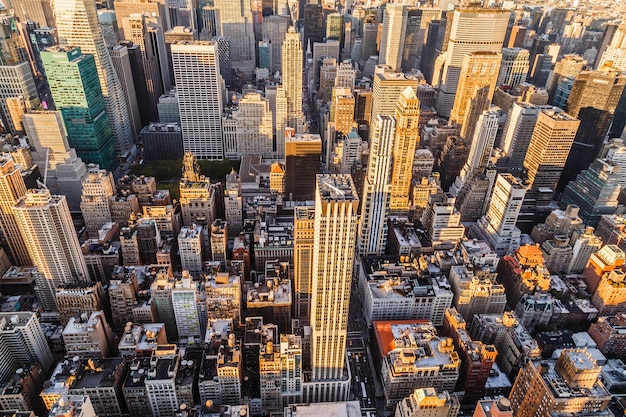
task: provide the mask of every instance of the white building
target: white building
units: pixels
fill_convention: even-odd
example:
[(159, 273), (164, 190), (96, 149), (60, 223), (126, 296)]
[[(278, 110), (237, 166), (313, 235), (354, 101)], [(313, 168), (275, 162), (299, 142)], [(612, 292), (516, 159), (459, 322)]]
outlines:
[(504, 255), (513, 252), (520, 247), (521, 232), (516, 225), (517, 220), (527, 188), (517, 179), (511, 174), (506, 173), (504, 174), (498, 174), (496, 180), (487, 213), (481, 218), (472, 230), (479, 238), (486, 240), (498, 255)]
[(436, 59), (432, 86), (440, 88), (437, 104), (437, 109), (440, 115), (448, 117), (455, 100), (463, 60), (467, 53), (486, 52), (500, 53), (502, 48), (509, 18), (509, 11), (504, 9), (475, 7), (458, 8), (454, 11), (453, 22), (449, 37), (449, 47), (447, 51)]
[(171, 45), (173, 68), (177, 88), (184, 152), (192, 151), (198, 159), (222, 159), (224, 155), (221, 123), (223, 103), (223, 81), (220, 75), (219, 61), (216, 42), (209, 41), (187, 42), (181, 41)]
[(182, 269), (187, 271), (194, 277), (199, 277), (203, 269), (203, 261), (202, 226), (192, 224), (192, 225), (182, 227), (178, 237), (178, 245)]
[(363, 188), (363, 203), (361, 221), (358, 239), (358, 247), (360, 255), (381, 255), (385, 252), (387, 241), (387, 219), (389, 211), (389, 202), (391, 190), (391, 177), (395, 132), (395, 118), (387, 116), (378, 116), (374, 123), (374, 133), (372, 137), (369, 161)]
[(311, 402), (345, 400), (348, 394), (349, 381), (344, 370), (345, 366), (348, 309), (349, 305), (354, 253), (358, 223), (358, 199), (352, 179), (349, 175), (318, 175), (316, 189), (315, 232), (313, 257), (311, 326), (312, 330), (311, 362), (313, 373), (308, 393), (304, 395), (304, 401)]
[(229, 38), (231, 64), (233, 69), (238, 69), (243, 72), (245, 77), (251, 79), (254, 73), (256, 59), (255, 54), (255, 37), (250, 3), (245, 1), (219, 0), (214, 1), (216, 30), (218, 36), (223, 36)]
[(115, 195), (116, 191), (112, 173), (105, 170), (101, 170), (97, 165), (89, 165), (87, 171), (87, 177), (83, 180), (81, 200), (80, 206), (87, 231), (91, 238), (97, 238), (98, 232), (105, 223), (112, 221), (111, 213), (108, 198)]
[(389, 66), (395, 71), (400, 71), (402, 63), (403, 52), (405, 39), (404, 39), (406, 28), (408, 15), (407, 10), (407, 6), (403, 4), (388, 4), (384, 11), (381, 42), (379, 56), (379, 64), (384, 64)]
[(497, 85), (499, 86), (506, 85), (512, 88), (521, 83), (525, 82), (529, 68), (529, 51), (524, 48), (515, 47), (511, 48), (502, 48), (502, 60)]
[(89, 396), (75, 395), (68, 395), (66, 396), (61, 396), (55, 404), (50, 409), (49, 417), (63, 417), (67, 416), (80, 417), (97, 417), (96, 413), (92, 404)]
[(88, 281), (89, 277), (86, 264), (81, 250), (71, 216), (64, 195), (51, 195), (47, 189), (36, 189), (28, 192), (17, 204), (13, 209), (17, 224), (24, 237), (26, 246), (33, 263), (46, 278), (54, 280), (55, 285), (71, 283), (78, 281)]
[(172, 303), (178, 331), (179, 338), (193, 337), (202, 338), (197, 302), (197, 291), (195, 281), (192, 281), (190, 276), (183, 271), (183, 276), (182, 280), (178, 281), (172, 291)]
[(78, 356), (94, 358), (106, 358), (111, 357), (114, 353), (116, 347), (112, 344), (113, 338), (113, 334), (105, 317), (103, 311), (95, 311), (90, 314), (84, 313), (76, 317), (71, 318), (62, 333), (63, 340), (68, 357)]
[[(302, 94), (303, 84), (302, 80), (303, 72), (302, 64), (303, 60), (303, 50), (300, 35), (293, 27), (289, 27), (285, 40), (282, 45), (282, 85), (286, 93), (287, 99), (288, 126), (297, 130), (298, 121), (302, 116)], [(277, 128), (278, 126), (278, 116), (277, 118)], [(281, 133), (277, 129), (277, 134)]]

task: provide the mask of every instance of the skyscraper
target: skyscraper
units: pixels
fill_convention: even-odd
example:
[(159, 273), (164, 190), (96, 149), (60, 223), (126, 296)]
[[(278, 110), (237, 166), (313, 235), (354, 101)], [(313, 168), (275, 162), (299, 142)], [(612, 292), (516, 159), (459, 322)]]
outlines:
[(282, 69), (282, 47), (290, 22), (289, 16), (271, 15), (263, 18), (262, 27), (263, 36), (268, 38), (270, 42), (271, 57), (270, 62), (271, 62), (270, 73), (274, 73)]
[(559, 191), (563, 190), (569, 181), (573, 180), (580, 171), (588, 167), (598, 155), (609, 127), (617, 106), (626, 86), (626, 75), (608, 64), (596, 71), (582, 71), (577, 76), (568, 99), (567, 112), (581, 121), (558, 187)]
[(396, 124), (395, 136), (393, 148), (393, 157), (391, 179), (391, 190), (389, 208), (391, 213), (408, 213), (409, 207), (409, 194), (412, 178), (413, 162), (415, 154), (415, 150), (420, 140), (418, 126), (420, 115), (420, 102), (413, 88), (407, 87), (401, 94), (396, 105), (396, 110), (395, 114)]
[(303, 51), (299, 33), (292, 27), (289, 28), (282, 46), (282, 85), (286, 92), (287, 98), (288, 126), (293, 128), (297, 128), (296, 121), (302, 114), (302, 74)]
[(519, 47), (514, 47), (512, 48), (502, 48), (502, 61), (497, 83), (498, 86), (502, 85), (506, 85), (512, 88), (521, 83), (525, 82), (529, 69), (529, 50)]
[(363, 203), (358, 246), (360, 255), (381, 255), (385, 253), (387, 238), (387, 219), (389, 212), (389, 201), (391, 189), (391, 171), (392, 167), (396, 121), (394, 117), (379, 115), (374, 122), (370, 154), (367, 171), (363, 187)]
[[(485, 90), (480, 98), (481, 102), (474, 104), (474, 107), (479, 106), (477, 111), (479, 114), (487, 108), (496, 86), (502, 58), (502, 54), (486, 51), (484, 52), (473, 52), (465, 55), (462, 62), (460, 74), (458, 80), (457, 89), (454, 101), (454, 105), (450, 113), (450, 124), (464, 125), (463, 130), (467, 130), (466, 124), (469, 124), (468, 117), (471, 111), (472, 101), (480, 94), (482, 89)], [(468, 137), (469, 135), (462, 133), (461, 136)]]
[(466, 54), (480, 52), (500, 53), (502, 48), (509, 18), (509, 11), (502, 9), (474, 7), (459, 8), (454, 11), (450, 32), (448, 50), (437, 58), (442, 68), (441, 77), (434, 75), (432, 85), (439, 86), (440, 91), (437, 101), (438, 112), (443, 116), (449, 116), (454, 103), (464, 58)]
[(0, 199), (0, 228), (2, 235), (0, 236), (2, 245), (12, 259), (13, 263), (22, 266), (31, 265), (31, 260), (13, 213), (12, 208), (26, 193), (26, 187), (20, 171), (15, 166), (12, 158), (2, 158), (0, 161), (0, 192), (2, 196)]
[[(98, 22), (95, 0), (59, 0), (54, 2), (55, 14), (59, 40), (59, 44), (71, 47), (79, 47), (83, 54), (89, 54), (93, 55), (110, 125), (114, 140), (117, 156), (123, 158), (129, 157), (135, 148), (132, 134), (131, 123), (122, 87), (117, 77), (103, 37), (102, 30)], [(108, 164), (100, 164), (104, 167)]]
[(349, 175), (318, 175), (316, 188), (312, 286), (311, 318), (312, 336), (312, 379), (310, 388), (313, 392), (305, 397), (312, 402), (346, 400), (349, 383), (344, 376), (348, 313), (356, 237), (358, 225), (358, 206), (359, 202), (352, 179)]
[(83, 55), (80, 48), (67, 48), (59, 46), (51, 48), (41, 53), (51, 91), (57, 109), (61, 112), (67, 130), (70, 146), (76, 149), (78, 156), (90, 163), (99, 164), (103, 169), (113, 170), (117, 164), (115, 156), (114, 140), (106, 113), (106, 108), (98, 80), (95, 60), (93, 55)]
[(219, 67), (217, 43), (210, 41), (187, 42), (182, 41), (171, 45), (173, 63), (178, 95), (183, 139), (183, 148), (185, 152), (193, 152), (198, 159), (223, 159), (224, 152), (223, 147), (221, 126), (222, 104), (222, 81), (219, 72)]
[(46, 278), (54, 281), (55, 286), (89, 280), (88, 272), (65, 197), (61, 195), (51, 195), (47, 189), (37, 189), (28, 191), (13, 208), (16, 222), (22, 234), (29, 254), (33, 263)]
[(116, 191), (112, 173), (105, 170), (101, 170), (96, 166), (92, 165), (88, 167), (87, 176), (82, 184), (81, 211), (85, 222), (85, 226), (91, 239), (98, 239), (98, 232), (105, 223), (113, 221), (109, 205), (109, 198), (116, 194)]
[(506, 173), (497, 175), (493, 193), (490, 199), (489, 207), (487, 213), (481, 218), (473, 229), (475, 235), (482, 239), (486, 240), (498, 255), (502, 256), (517, 250), (520, 246), (521, 231), (516, 226), (517, 219), (521, 208), (526, 189), (517, 179), (510, 174)]
[(384, 12), (379, 58), (379, 64), (384, 64), (389, 66), (396, 72), (401, 70), (404, 43), (404, 38), (407, 22), (407, 6), (402, 4), (390, 4), (385, 7)]
[(570, 54), (563, 57), (556, 63), (545, 88), (548, 90), (550, 103), (552, 103), (557, 90), (558, 85), (562, 78), (567, 77), (576, 77), (583, 69), (587, 63), (583, 58), (577, 55)]
[(313, 200), (315, 193), (315, 175), (321, 172), (320, 164), (322, 148), (322, 142), (319, 135), (304, 134), (288, 135), (285, 140), (285, 194), (288, 199), (296, 201), (300, 201)]
[(310, 317), (312, 285), (313, 253), (314, 249), (315, 225), (315, 208), (312, 206), (303, 205), (294, 208), (294, 288), (295, 292), (294, 311), (297, 318), (306, 320)]
[(254, 34), (250, 2), (243, 0), (215, 0), (214, 4), (216, 12), (216, 21), (217, 35), (230, 38), (230, 52), (232, 67), (241, 70), (247, 78), (251, 79), (255, 68), (255, 53)]

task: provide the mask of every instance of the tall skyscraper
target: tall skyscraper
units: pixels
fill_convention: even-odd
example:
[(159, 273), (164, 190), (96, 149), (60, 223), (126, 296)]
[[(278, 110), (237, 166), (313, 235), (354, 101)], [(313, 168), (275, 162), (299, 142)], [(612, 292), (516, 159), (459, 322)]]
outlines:
[(384, 64), (389, 66), (395, 71), (401, 71), (404, 42), (404, 38), (407, 22), (407, 6), (402, 4), (390, 4), (385, 7), (384, 12), (379, 58), (379, 64)]
[(403, 42), (404, 42), (402, 63), (402, 70), (408, 72), (414, 69), (422, 69), (422, 56), (427, 38), (428, 27), (433, 20), (441, 18), (442, 10), (438, 8), (433, 8), (422, 7), (418, 8), (409, 8), (405, 34)]
[(271, 15), (263, 18), (262, 27), (263, 36), (268, 38), (270, 42), (271, 57), (270, 61), (271, 63), (270, 70), (271, 74), (282, 70), (282, 46), (286, 36), (290, 24), (290, 20), (289, 16)]
[(0, 218), (1, 242), (3, 247), (7, 252), (13, 263), (22, 266), (31, 265), (31, 260), (13, 213), (12, 208), (26, 193), (26, 187), (20, 171), (15, 166), (12, 158), (2, 158), (0, 161), (0, 196)]
[(182, 41), (171, 45), (173, 65), (178, 95), (184, 152), (193, 152), (198, 159), (223, 159), (224, 151), (223, 147), (221, 125), (222, 105), (222, 81), (219, 72), (219, 63), (216, 43), (211, 41), (186, 42)]
[[(145, 13), (131, 13), (125, 21), (127, 23), (125, 32), (128, 40), (132, 41), (139, 48), (145, 79), (145, 83), (148, 94), (149, 101), (148, 105), (152, 112), (157, 105), (158, 99), (163, 93), (171, 89), (170, 71), (169, 66), (170, 58), (167, 53), (166, 48), (163, 29), (159, 18)], [(117, 2), (114, 2), (117, 11)]]
[[(477, 112), (479, 114), (486, 110), (495, 90), (496, 86), (502, 58), (501, 54), (487, 51), (469, 53), (464, 56), (458, 81), (456, 94), (454, 101), (454, 105), (450, 113), (450, 124), (455, 124), (460, 126), (464, 126), (463, 130), (467, 130), (467, 124), (470, 124), (469, 119), (472, 105), (478, 108)], [(479, 102), (473, 105), (474, 98), (475, 100), (480, 93)], [(461, 136), (468, 137), (468, 135), (462, 132)]]
[(312, 286), (311, 318), (312, 336), (312, 375), (311, 388), (315, 394), (307, 395), (313, 402), (347, 400), (349, 381), (344, 381), (348, 313), (356, 237), (358, 225), (358, 206), (359, 202), (352, 179), (349, 175), (318, 175), (316, 188)]
[[(412, 87), (415, 91), (420, 82), (418, 78), (413, 76), (395, 72), (388, 66), (378, 65), (375, 70), (372, 92), (371, 125), (375, 121), (378, 115), (394, 116), (396, 111), (396, 105), (401, 93), (408, 87)], [(374, 129), (370, 129), (370, 136), (373, 130)]]
[(61, 195), (51, 195), (48, 189), (31, 190), (14, 206), (13, 210), (17, 224), (22, 234), (29, 254), (33, 263), (46, 278), (54, 281), (55, 286), (89, 280), (88, 272), (65, 197)]
[(523, 164), (537, 119), (541, 110), (541, 107), (526, 103), (514, 103), (508, 118), (504, 129), (502, 149), (508, 159), (507, 166), (512, 174), (516, 175), (520, 175), (523, 168)]
[(216, 21), (217, 35), (230, 38), (230, 52), (232, 67), (241, 70), (247, 78), (251, 79), (255, 68), (255, 49), (253, 24), (250, 3), (244, 0), (215, 0), (214, 4), (216, 12)]
[[(122, 87), (116, 74), (103, 37), (102, 30), (98, 22), (95, 0), (59, 0), (54, 2), (54, 7), (58, 34), (59, 44), (71, 47), (79, 47), (83, 54), (89, 54), (93, 55), (102, 92), (106, 106), (106, 110), (114, 139), (117, 156), (123, 158), (129, 157), (135, 148), (132, 134), (131, 123)], [(107, 164), (101, 164), (104, 168)]]
[[(0, 48), (2, 52), (0, 56), (0, 100), (0, 116), (5, 129), (13, 134), (23, 134), (22, 117), (26, 109), (36, 109), (39, 105), (39, 97), (31, 69), (25, 44), (18, 30), (18, 24), (14, 16), (5, 16), (0, 19), (0, 29), (3, 34), (0, 40)], [(20, 104), (12, 107), (11, 102)]]
[(55, 27), (54, 17), (50, 2), (47, 0), (21, 0), (21, 1), (12, 3), (14, 12), (21, 22), (32, 21), (37, 22), (42, 27)]
[(122, 85), (131, 121), (131, 126), (133, 133), (133, 137), (139, 137), (142, 127), (142, 125), (137, 97), (130, 60), (129, 50), (127, 46), (123, 45), (116, 45), (108, 48), (114, 68), (119, 80)]
[(420, 115), (420, 102), (413, 88), (407, 87), (400, 95), (396, 105), (395, 120), (396, 118), (395, 137), (393, 147), (393, 156), (391, 178), (391, 189), (390, 193), (389, 209), (391, 213), (408, 213), (409, 207), (409, 194), (412, 178), (413, 162), (415, 154), (415, 150), (420, 140), (418, 126)]
[(581, 121), (559, 184), (558, 188), (561, 192), (569, 181), (574, 180), (576, 175), (582, 170), (588, 167), (598, 155), (601, 149), (617, 106), (626, 86), (626, 76), (619, 70), (609, 65), (605, 65), (597, 71), (582, 71), (577, 76), (568, 99), (567, 112)]
[(455, 101), (456, 94), (459, 84), (463, 60), (466, 54), (481, 52), (501, 53), (509, 18), (509, 11), (502, 9), (474, 7), (459, 8), (454, 11), (450, 30), (448, 50), (437, 58), (442, 69), (440, 78), (435, 71), (432, 84), (440, 88), (437, 103), (438, 112), (443, 116), (449, 116)]
[(389, 201), (391, 189), (391, 171), (392, 167), (396, 121), (394, 117), (379, 115), (374, 122), (369, 161), (363, 188), (363, 200), (362, 214), (358, 242), (359, 255), (381, 255), (385, 253), (387, 238), (387, 220), (389, 212)]
[(496, 253), (500, 256), (513, 252), (520, 247), (521, 230), (515, 226), (521, 208), (526, 189), (517, 179), (510, 174), (506, 173), (497, 175), (493, 193), (490, 199), (489, 207), (487, 212), (477, 223), (472, 230), (476, 236), (487, 241)]
[(297, 129), (296, 121), (302, 114), (302, 73), (303, 51), (299, 33), (292, 27), (289, 28), (282, 46), (282, 85), (286, 92), (287, 98), (288, 126)]
[(94, 55), (82, 55), (80, 48), (67, 48), (60, 46), (42, 52), (42, 58), (50, 88), (56, 107), (62, 114), (71, 146), (76, 149), (78, 155), (87, 162), (98, 164), (104, 169), (113, 170), (116, 166), (115, 149), (114, 140), (106, 113), (105, 101), (101, 92)]
[(112, 173), (99, 169), (99, 167), (91, 165), (88, 168), (87, 176), (83, 182), (82, 186), (81, 205), (81, 210), (85, 223), (86, 229), (91, 239), (98, 239), (98, 233), (104, 224), (112, 221), (112, 217), (109, 205), (109, 198), (116, 194), (116, 189)]
[(525, 170), (527, 174), (529, 190), (526, 194), (517, 225), (525, 233), (529, 232), (533, 225), (542, 222), (552, 209), (550, 205), (557, 184), (560, 178), (577, 131), (580, 121), (556, 108), (548, 110), (543, 110), (538, 116), (523, 164)]

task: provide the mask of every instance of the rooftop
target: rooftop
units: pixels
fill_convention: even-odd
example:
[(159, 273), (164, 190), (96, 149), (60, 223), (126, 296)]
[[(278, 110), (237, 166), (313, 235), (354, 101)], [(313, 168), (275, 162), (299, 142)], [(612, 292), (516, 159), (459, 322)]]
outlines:
[(354, 184), (350, 175), (340, 175), (318, 174), (317, 179), (320, 196), (323, 201), (358, 201), (357, 193)]

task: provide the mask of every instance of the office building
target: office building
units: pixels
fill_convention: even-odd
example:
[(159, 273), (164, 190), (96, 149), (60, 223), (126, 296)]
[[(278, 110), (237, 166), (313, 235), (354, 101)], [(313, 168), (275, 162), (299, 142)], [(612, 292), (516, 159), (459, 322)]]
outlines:
[(359, 272), (359, 290), (363, 305), (364, 316), (368, 327), (373, 327), (375, 322), (383, 320), (427, 320), (435, 325), (440, 326), (443, 322), (445, 310), (452, 305), (453, 295), (450, 284), (444, 274), (435, 272), (431, 274), (425, 271), (429, 265), (413, 257), (412, 261), (396, 262), (389, 262), (379, 257), (362, 257)]
[(22, 232), (28, 252), (33, 263), (46, 278), (52, 280), (57, 285), (89, 280), (86, 264), (73, 225), (72, 219), (64, 196), (52, 195), (47, 189), (29, 190), (16, 204), (13, 209), (17, 226)]
[(517, 179), (510, 174), (497, 174), (497, 176), (487, 212), (472, 229), (473, 234), (486, 240), (494, 250), (500, 256), (511, 253), (519, 248), (521, 239), (521, 232), (516, 225), (517, 220), (527, 188)]
[(312, 284), (311, 315), (312, 342), (311, 349), (312, 380), (304, 399), (314, 402), (339, 400), (347, 398), (349, 382), (344, 374), (347, 330), (347, 312), (349, 304), (354, 250), (358, 225), (358, 199), (352, 179), (349, 175), (317, 175), (316, 192)]
[(423, 72), (422, 62), (424, 50), (428, 37), (428, 29), (432, 21), (441, 19), (442, 14), (442, 10), (438, 8), (430, 8), (424, 6), (417, 8), (409, 8), (407, 12), (407, 20), (404, 38), (404, 45), (402, 63), (402, 70), (408, 72), (414, 69), (419, 69)]
[(615, 213), (617, 209), (620, 190), (621, 167), (617, 165), (610, 159), (596, 159), (587, 169), (582, 171), (577, 175), (576, 180), (569, 183), (566, 187), (561, 198), (561, 203), (563, 206), (572, 205), (579, 207), (580, 216), (585, 225), (593, 227), (597, 226), (602, 216)]
[[(187, 272), (183, 271), (182, 279), (176, 282), (176, 284), (172, 289), (172, 304), (175, 316), (179, 339), (184, 340), (201, 340), (204, 336), (203, 327), (206, 332), (206, 325), (202, 326), (200, 322), (200, 318), (199, 303), (205, 304), (204, 299), (200, 300), (198, 294), (196, 281), (192, 281), (192, 277)], [(201, 307), (206, 308), (206, 304)]]
[(143, 155), (145, 160), (149, 161), (173, 159), (182, 159), (183, 155), (182, 131), (179, 122), (177, 123), (150, 123), (141, 130), (141, 135), (143, 146)]
[(277, 137), (276, 151), (274, 148), (273, 137), (272, 115), (269, 105), (269, 101), (256, 93), (247, 93), (239, 102), (239, 107), (229, 115), (225, 116), (223, 121), (224, 135), (225, 157), (232, 158), (240, 158), (244, 156), (260, 156), (264, 158), (284, 159), (284, 143)]
[(37, 109), (39, 105), (38, 93), (28, 61), (22, 60), (23, 61), (5, 62), (0, 65), (0, 83), (3, 87), (3, 91), (0, 94), (0, 114), (3, 123), (8, 131), (13, 134), (23, 134), (22, 118), (27, 109)]
[(52, 193), (65, 195), (71, 212), (80, 212), (80, 198), (82, 191), (82, 181), (87, 175), (85, 163), (77, 156), (75, 149), (69, 147), (69, 143), (61, 112), (57, 111), (41, 111), (25, 114), (23, 118), (24, 126), (30, 142), (36, 150), (32, 154), (34, 163), (47, 172), (45, 183)]
[(241, 274), (242, 270), (235, 273), (227, 272), (210, 272), (206, 275), (205, 286), (207, 309), (207, 315), (209, 319), (230, 319), (235, 325), (239, 326), (241, 322), (241, 297), (243, 281)]
[(436, 72), (431, 85), (440, 87), (440, 91), (437, 101), (437, 110), (441, 116), (450, 116), (450, 112), (455, 102), (456, 93), (459, 86), (463, 62), (465, 55), (480, 52), (500, 53), (502, 48), (509, 18), (509, 11), (502, 9), (474, 7), (456, 9), (449, 23), (451, 25), (449, 33), (449, 45), (446, 52), (438, 57), (436, 65), (441, 66), (441, 78)]
[(611, 316), (623, 311), (626, 304), (626, 291), (624, 287), (624, 281), (626, 274), (619, 268), (603, 274), (593, 295), (591, 300), (593, 304), (598, 310), (598, 315), (603, 316)]
[(267, 37), (269, 41), (271, 54), (270, 62), (271, 64), (269, 69), (271, 74), (282, 70), (282, 49), (281, 47), (285, 39), (291, 19), (287, 16), (277, 15), (271, 15), (269, 16), (263, 17), (262, 28), (263, 37)]
[[(171, 45), (172, 59), (177, 89), (184, 152), (192, 152), (200, 159), (222, 159), (224, 154), (221, 125), (223, 102), (222, 85), (220, 72), (218, 48), (216, 43), (207, 41), (189, 42), (182, 41)], [(205, 109), (201, 114), (197, 109)]]
[(30, 255), (14, 214), (12, 208), (27, 192), (23, 177), (11, 158), (2, 158), (0, 161), (0, 190), (4, 197), (0, 199), (0, 224), (2, 235), (2, 246), (10, 257), (13, 263), (19, 265), (32, 265)]
[(100, 282), (90, 283), (92, 282), (79, 282), (81, 283), (57, 285), (55, 295), (56, 302), (60, 318), (62, 324), (65, 325), (73, 318), (84, 313), (89, 317), (93, 312), (102, 310), (103, 306), (104, 294), (102, 286)]
[(232, 67), (234, 69), (238, 69), (243, 73), (245, 77), (251, 79), (254, 72), (256, 59), (255, 54), (255, 42), (252, 15), (250, 4), (244, 1), (217, 0), (214, 5), (215, 9), (216, 31), (217, 35), (229, 38), (230, 56)]
[(389, 205), (389, 209), (392, 214), (407, 213), (409, 209), (409, 192), (411, 184), (415, 153), (415, 151), (419, 143), (419, 131), (418, 126), (420, 115), (420, 102), (415, 93), (413, 88), (407, 87), (400, 95), (396, 105), (395, 120), (396, 120), (395, 131), (395, 135), (392, 152), (393, 156), (391, 178), (391, 185)]
[(117, 351), (114, 341), (114, 336), (110, 327), (104, 315), (104, 311), (95, 311), (90, 314), (86, 313), (79, 313), (77, 316), (70, 318), (62, 333), (63, 339), (67, 354), (70, 357), (78, 356), (92, 358), (107, 358), (113, 356)]
[(602, 412), (606, 409), (611, 398), (609, 393), (598, 379), (601, 369), (586, 350), (574, 349), (564, 349), (558, 359), (533, 360), (528, 362), (518, 375), (509, 398), (515, 416), (522, 417), (530, 416), (547, 417), (555, 412), (586, 413)]
[(194, 277), (199, 277), (203, 269), (203, 252), (202, 227), (197, 225), (183, 226), (178, 236), (178, 244), (181, 261), (181, 268), (189, 272)]
[(109, 205), (109, 198), (116, 194), (115, 186), (112, 173), (90, 164), (87, 171), (87, 176), (83, 182), (82, 186), (81, 205), (81, 210), (85, 224), (86, 229), (90, 236), (97, 239), (98, 232), (106, 222), (112, 222), (112, 218)]
[(287, 99), (287, 108), (288, 126), (297, 130), (297, 123), (302, 114), (302, 97), (303, 79), (302, 81), (303, 71), (302, 65), (303, 59), (303, 49), (299, 33), (291, 26), (286, 33), (285, 40), (282, 45), (282, 85), (286, 93)]
[[(68, 47), (78, 47), (83, 54), (93, 55), (102, 94), (104, 98), (107, 114), (117, 156), (123, 158), (128, 158), (135, 149), (132, 133), (131, 122), (122, 86), (115, 72), (111, 58), (108, 53), (101, 28), (99, 24), (94, 0), (61, 0), (54, 3), (55, 16), (59, 40), (59, 44)], [(103, 163), (102, 168), (112, 168)]]
[(448, 248), (455, 247), (462, 239), (465, 233), (465, 228), (461, 223), (461, 215), (455, 206), (456, 200), (452, 195), (438, 191), (428, 196), (427, 206), (423, 212), (421, 218), (422, 225), (434, 248)]
[(519, 175), (522, 173), (524, 160), (526, 156), (537, 119), (543, 107), (523, 102), (515, 102), (512, 106), (504, 130), (502, 138), (502, 150), (506, 155), (507, 160), (506, 163), (510, 172), (515, 175)]
[(279, 334), (277, 328), (266, 325), (267, 335), (262, 337), (259, 358), (259, 365), (261, 400), (264, 412), (282, 411), (291, 404), (301, 403), (303, 374), (302, 367), (302, 341), (300, 336), (289, 334)]
[(541, 214), (546, 212), (551, 200), (564, 167), (578, 128), (580, 121), (566, 113), (553, 110), (543, 110), (538, 116), (523, 164), (526, 171), (530, 189), (527, 193), (526, 200), (521, 211), (518, 227), (524, 231), (530, 229), (530, 224), (535, 223), (534, 216), (538, 216), (539, 220), (543, 220)]
[(294, 292), (295, 296), (294, 305), (294, 311), (296, 318), (307, 320), (310, 316), (312, 284), (313, 257), (315, 229), (315, 210), (312, 204), (308, 206), (302, 205), (294, 208), (294, 242), (293, 246), (294, 256)]
[(502, 59), (499, 76), (498, 75), (497, 85), (500, 86), (506, 85), (512, 88), (526, 81), (527, 74), (529, 70), (529, 51), (521, 47), (515, 47), (511, 48), (502, 48)]
[(391, 407), (412, 394), (415, 389), (431, 387), (438, 391), (452, 391), (456, 385), (459, 376), (460, 360), (454, 349), (452, 339), (445, 337), (438, 337), (437, 332), (433, 325), (427, 321), (402, 320), (398, 321), (379, 321), (374, 323), (374, 335), (376, 343), (375, 356), (375, 362), (380, 363), (381, 377), (386, 406)]
[(138, 138), (143, 125), (141, 120), (138, 102), (131, 65), (129, 48), (124, 45), (115, 45), (116, 41), (113, 45), (108, 47), (109, 54), (111, 58), (115, 71), (122, 86), (124, 95), (129, 113), (131, 127), (133, 138)]
[(44, 372), (50, 372), (54, 360), (44, 334), (35, 313), (25, 312), (12, 312), (10, 313), (0, 313), (0, 347), (3, 353), (0, 358), (0, 373), (3, 380), (12, 374), (15, 370), (16, 365), (39, 362)]
[(293, 135), (288, 135), (285, 139), (285, 194), (289, 200), (300, 201), (313, 200), (314, 196), (315, 185), (314, 176), (322, 171), (320, 165), (321, 161), (322, 143), (320, 135), (308, 134), (297, 134)]
[[(577, 77), (583, 70), (587, 63), (582, 57), (572, 54), (564, 56), (556, 63), (546, 86), (549, 96), (549, 101), (551, 104), (554, 99), (559, 83), (563, 78), (570, 77)], [(567, 111), (570, 111), (569, 107)]]
[(607, 65), (596, 71), (585, 71), (578, 73), (568, 100), (567, 109), (568, 113), (581, 121), (559, 183), (559, 190), (563, 190), (566, 185), (583, 169), (589, 166), (598, 155), (603, 145), (604, 138), (607, 133), (618, 103), (626, 84), (626, 76), (614, 67)]
[[(372, 105), (370, 121), (372, 126), (378, 115), (395, 116), (396, 108), (397, 103), (401, 94), (408, 87), (412, 87), (415, 91), (421, 80), (414, 76), (392, 71), (390, 67), (382, 65), (376, 67), (372, 89)], [(373, 129), (370, 129), (370, 138), (373, 133)]]
[(450, 112), (450, 124), (455, 124), (462, 127), (460, 130), (462, 137), (472, 137), (466, 133), (471, 122), (470, 118), (473, 111), (480, 114), (487, 109), (489, 103), (493, 97), (493, 93), (496, 87), (502, 59), (502, 54), (488, 51), (480, 52), (476, 51), (465, 55), (462, 62), (457, 84), (457, 89), (454, 99), (454, 104)]
[(391, 4), (384, 8), (384, 14), (382, 28), (382, 33), (380, 45), (379, 64), (387, 65), (394, 71), (400, 71), (402, 66), (403, 48), (408, 16), (407, 11), (407, 6), (402, 4)]
[[(68, 48), (59, 46), (49, 49), (41, 54), (51, 92), (57, 108), (61, 113), (67, 133), (70, 146), (76, 149), (78, 156), (86, 162), (97, 164), (104, 169), (112, 170), (117, 166), (115, 143), (109, 119), (107, 119), (107, 104), (101, 89), (98, 77), (97, 64), (93, 55), (84, 55), (79, 48)], [(115, 104), (109, 99), (109, 105)]]
[(374, 122), (372, 140), (372, 149), (363, 188), (363, 207), (358, 242), (359, 255), (381, 255), (385, 252), (387, 236), (387, 219), (389, 212), (389, 202), (391, 187), (391, 173), (393, 157), (395, 126), (396, 121), (394, 117), (384, 116), (378, 116)]

